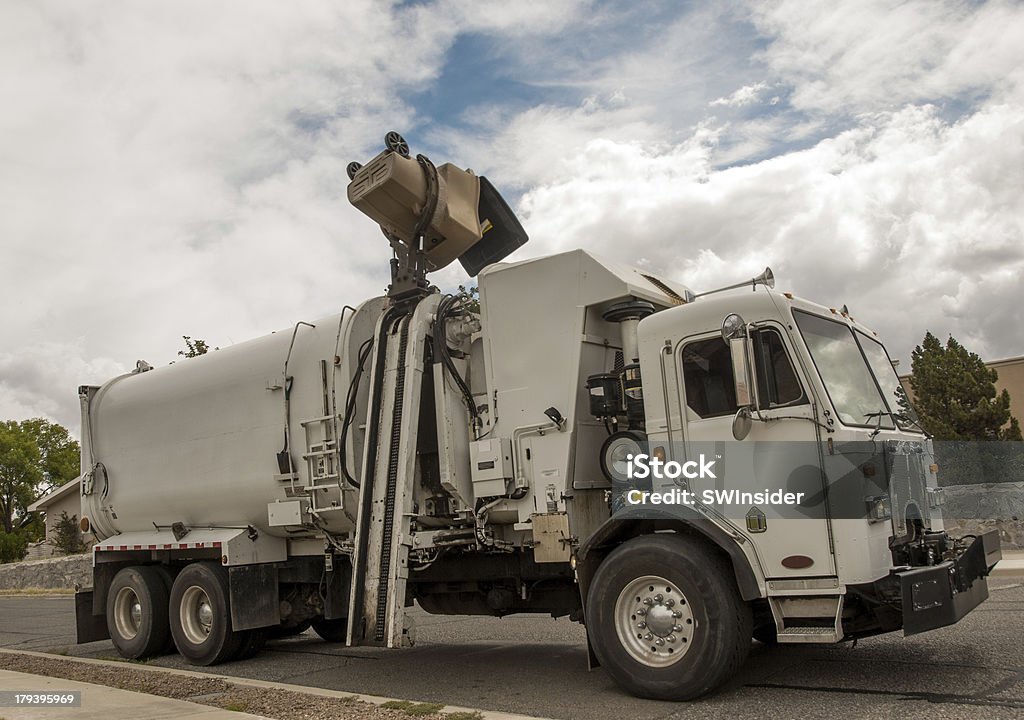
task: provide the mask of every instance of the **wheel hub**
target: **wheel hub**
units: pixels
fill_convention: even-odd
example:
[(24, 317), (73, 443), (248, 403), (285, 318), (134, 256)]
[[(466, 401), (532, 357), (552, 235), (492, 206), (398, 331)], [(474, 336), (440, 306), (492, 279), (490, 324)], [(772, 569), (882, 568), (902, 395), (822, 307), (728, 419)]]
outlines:
[(180, 605), (180, 621), (181, 627), (188, 641), (195, 645), (201, 645), (207, 640), (213, 629), (215, 615), (212, 602), (203, 588), (197, 585), (193, 585), (184, 591)]
[(132, 640), (137, 636), (142, 623), (142, 611), (141, 602), (133, 588), (129, 587), (122, 587), (117, 592), (114, 602), (114, 628), (120, 637), (125, 640)]
[(695, 632), (695, 622), (687, 599), (677, 585), (659, 576), (648, 575), (636, 579), (624, 587), (615, 604), (614, 616), (617, 635), (624, 649), (636, 660), (651, 667), (665, 667), (679, 661), (690, 647)]
[(202, 602), (198, 609), (198, 620), (206, 634), (209, 634), (213, 621), (213, 612), (209, 602)]
[(651, 606), (647, 612), (645, 620), (648, 628), (656, 635), (660, 637), (665, 637), (671, 634), (675, 625), (675, 620), (671, 608), (661, 603)]

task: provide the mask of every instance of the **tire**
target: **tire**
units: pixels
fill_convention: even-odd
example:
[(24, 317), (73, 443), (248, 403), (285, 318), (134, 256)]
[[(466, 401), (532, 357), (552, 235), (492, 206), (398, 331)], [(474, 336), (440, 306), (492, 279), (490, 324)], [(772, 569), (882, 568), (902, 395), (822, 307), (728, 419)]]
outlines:
[(204, 666), (214, 665), (237, 656), (247, 638), (246, 632), (234, 632), (231, 627), (228, 580), (227, 573), (221, 566), (208, 562), (198, 562), (187, 566), (176, 577), (171, 592), (169, 609), (171, 633), (177, 650), (190, 664)]
[(136, 566), (122, 569), (115, 576), (108, 591), (106, 611), (107, 626), (113, 643), (120, 656), (131, 659), (141, 659), (160, 654), (166, 647), (170, 633), (168, 619), (168, 589), (158, 569), (151, 566)]
[(312, 621), (312, 626), (315, 631), (324, 641), (334, 643), (345, 642), (347, 638), (347, 619), (343, 618), (328, 620), (322, 618)]
[[(174, 577), (169, 568), (163, 565), (149, 566), (157, 571), (164, 583), (168, 599), (168, 605), (171, 590), (173, 586)], [(164, 655), (176, 652), (173, 637), (170, 631), (169, 618), (168, 621), (168, 628), (165, 645), (159, 650), (157, 654)]]
[(691, 700), (714, 690), (729, 679), (744, 662), (751, 646), (752, 622), (751, 607), (740, 598), (729, 565), (702, 541), (688, 536), (661, 533), (631, 539), (614, 550), (598, 568), (589, 587), (586, 620), (590, 641), (599, 661), (619, 686), (636, 696), (662, 700)]
[(753, 639), (767, 646), (775, 646), (779, 644), (775, 625), (774, 623), (754, 628), (752, 635)]
[(237, 654), (233, 659), (238, 660), (244, 660), (252, 658), (260, 652), (265, 644), (267, 637), (266, 629), (262, 628), (243, 631), (242, 633), (245, 637)]
[(291, 626), (280, 625), (275, 627), (267, 628), (267, 640), (273, 640), (297, 636), (303, 633), (311, 627), (313, 621), (307, 620)]

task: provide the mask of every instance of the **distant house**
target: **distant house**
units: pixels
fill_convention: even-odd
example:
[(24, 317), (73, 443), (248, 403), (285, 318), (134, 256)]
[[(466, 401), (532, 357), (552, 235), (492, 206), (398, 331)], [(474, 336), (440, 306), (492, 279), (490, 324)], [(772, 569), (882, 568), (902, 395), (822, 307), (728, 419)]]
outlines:
[[(45, 544), (33, 549), (33, 556), (47, 556), (53, 554), (56, 521), (60, 519), (62, 512), (66, 512), (69, 517), (75, 516), (76, 520), (81, 517), (80, 481), (76, 479), (53, 490), (28, 507), (29, 512), (39, 512), (45, 515), (46, 538)], [(88, 546), (92, 544), (90, 540), (83, 536), (83, 540)]]

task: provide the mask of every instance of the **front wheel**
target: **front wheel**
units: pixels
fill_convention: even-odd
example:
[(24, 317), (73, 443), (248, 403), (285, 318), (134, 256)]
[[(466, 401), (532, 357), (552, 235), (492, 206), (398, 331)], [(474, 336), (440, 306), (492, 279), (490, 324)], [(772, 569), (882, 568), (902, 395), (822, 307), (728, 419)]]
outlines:
[(600, 565), (589, 588), (586, 621), (591, 644), (601, 664), (619, 685), (636, 696), (666, 700), (689, 700), (700, 696), (720, 686), (740, 668), (749, 650), (752, 627), (751, 608), (739, 597), (730, 566), (702, 541), (686, 536), (663, 533), (634, 538), (615, 549)]

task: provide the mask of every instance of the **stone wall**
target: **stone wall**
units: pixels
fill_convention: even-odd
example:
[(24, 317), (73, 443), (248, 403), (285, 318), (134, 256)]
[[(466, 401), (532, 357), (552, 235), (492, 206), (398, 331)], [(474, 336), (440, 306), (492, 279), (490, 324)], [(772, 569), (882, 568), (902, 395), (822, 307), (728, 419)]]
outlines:
[(954, 535), (975, 534), (993, 529), (998, 529), (1004, 549), (1016, 550), (1024, 549), (1024, 482), (962, 485), (945, 486), (946, 504), (942, 512), (946, 520), (946, 530)]
[(76, 584), (87, 586), (92, 585), (91, 554), (77, 555), (16, 563), (0, 564), (0, 590), (19, 590), (31, 588), (73, 590)]

